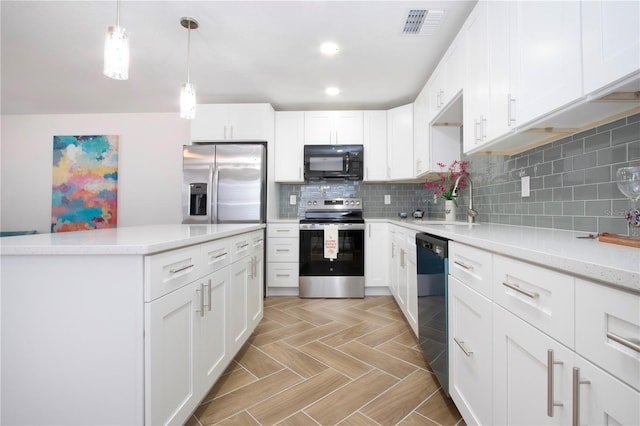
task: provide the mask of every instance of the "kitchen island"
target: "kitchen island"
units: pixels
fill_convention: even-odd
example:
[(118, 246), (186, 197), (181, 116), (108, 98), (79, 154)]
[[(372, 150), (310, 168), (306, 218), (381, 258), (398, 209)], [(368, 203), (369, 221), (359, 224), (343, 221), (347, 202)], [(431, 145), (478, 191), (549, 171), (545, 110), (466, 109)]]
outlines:
[(262, 317), (264, 270), (264, 224), (221, 224), (217, 225), (159, 225), (3, 238), (0, 242), (1, 266), (1, 324), (2, 386), (0, 419), (3, 424), (147, 424), (183, 423), (236, 354)]

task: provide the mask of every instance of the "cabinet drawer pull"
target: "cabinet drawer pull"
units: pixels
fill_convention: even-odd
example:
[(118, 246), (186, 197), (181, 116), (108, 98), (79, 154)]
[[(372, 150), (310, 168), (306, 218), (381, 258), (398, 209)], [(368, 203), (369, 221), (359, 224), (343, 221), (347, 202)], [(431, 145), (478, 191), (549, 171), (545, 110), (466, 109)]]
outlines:
[(290, 277), (290, 274), (276, 274), (277, 277)]
[(214, 259), (219, 259), (225, 257), (229, 253), (225, 252), (223, 253), (222, 253), (218, 255), (214, 256)]
[(172, 269), (169, 271), (171, 274), (175, 274), (177, 273), (193, 267), (193, 264), (189, 264), (182, 267), (176, 269)]
[(530, 292), (522, 289), (516, 284), (505, 282), (503, 282), (502, 285), (517, 292), (526, 296), (532, 299), (537, 299), (539, 296), (539, 294), (535, 292)]
[(592, 383), (588, 380), (580, 380), (580, 370), (577, 366), (573, 368), (572, 383), (572, 405), (573, 403), (572, 412), (572, 426), (579, 426), (580, 410), (580, 385), (584, 384), (588, 384)]
[(276, 232), (287, 232), (287, 233), (291, 231), (288, 229), (276, 229)]
[(547, 413), (548, 417), (553, 417), (554, 413), (554, 407), (557, 406), (562, 407), (564, 403), (554, 401), (554, 365), (561, 365), (564, 363), (561, 361), (554, 361), (554, 351), (550, 349), (547, 352)]
[(455, 260), (454, 263), (455, 264), (467, 270), (473, 270), (474, 268), (473, 266), (467, 265), (459, 261)]
[(627, 339), (616, 334), (608, 331), (606, 337), (626, 347), (635, 351), (636, 352), (640, 353), (640, 344), (636, 343), (629, 339)]
[(457, 344), (467, 357), (471, 357), (473, 353), (473, 351), (470, 351), (466, 349), (464, 345), (464, 341), (458, 340), (457, 338), (453, 338), (454, 342)]

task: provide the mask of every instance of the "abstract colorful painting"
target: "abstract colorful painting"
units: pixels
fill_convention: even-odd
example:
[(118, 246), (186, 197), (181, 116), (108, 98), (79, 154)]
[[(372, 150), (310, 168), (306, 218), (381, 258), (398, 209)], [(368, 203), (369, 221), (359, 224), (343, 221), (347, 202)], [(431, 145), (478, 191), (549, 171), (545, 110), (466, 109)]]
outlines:
[(116, 227), (117, 217), (118, 136), (54, 136), (53, 145), (52, 221), (51, 232), (61, 232)]

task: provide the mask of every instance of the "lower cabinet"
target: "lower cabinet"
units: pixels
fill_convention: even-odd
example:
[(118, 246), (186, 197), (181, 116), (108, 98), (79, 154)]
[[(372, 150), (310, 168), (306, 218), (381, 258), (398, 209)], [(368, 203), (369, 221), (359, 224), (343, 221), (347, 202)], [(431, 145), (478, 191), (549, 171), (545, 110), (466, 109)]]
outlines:
[(390, 230), (391, 247), (390, 252), (391, 260), (390, 269), (390, 290), (416, 337), (418, 336), (418, 312), (417, 289), (417, 264), (415, 239), (416, 231), (407, 229), (399, 226), (391, 225)]
[(388, 260), (389, 256), (389, 232), (387, 223), (366, 223), (365, 240), (365, 287), (389, 287), (389, 264)]
[(207, 276), (149, 303), (146, 312), (146, 329), (145, 350), (148, 355), (145, 385), (146, 412), (145, 416), (147, 424), (170, 424), (183, 422), (197, 406), (203, 396), (222, 373), (227, 364), (225, 334), (224, 327), (226, 294), (229, 282), (229, 270), (226, 268)]
[(492, 393), (487, 390), (491, 388), (492, 376), (492, 305), (490, 300), (473, 290), (456, 278), (450, 275), (448, 281), (448, 335), (449, 343), (449, 394), (468, 423), (493, 425), (492, 412)]

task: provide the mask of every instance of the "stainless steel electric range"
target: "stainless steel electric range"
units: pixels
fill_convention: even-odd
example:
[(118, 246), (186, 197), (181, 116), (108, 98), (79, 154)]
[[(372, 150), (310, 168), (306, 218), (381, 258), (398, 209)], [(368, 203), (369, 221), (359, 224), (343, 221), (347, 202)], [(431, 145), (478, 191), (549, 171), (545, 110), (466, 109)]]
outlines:
[[(299, 296), (305, 298), (364, 298), (364, 233), (365, 227), (362, 211), (362, 200), (358, 198), (341, 198), (339, 199), (311, 199), (306, 202), (305, 218), (300, 220), (300, 249)], [(337, 232), (337, 254), (327, 258), (325, 251), (325, 232), (331, 229)], [(337, 227), (327, 228), (329, 224)]]

